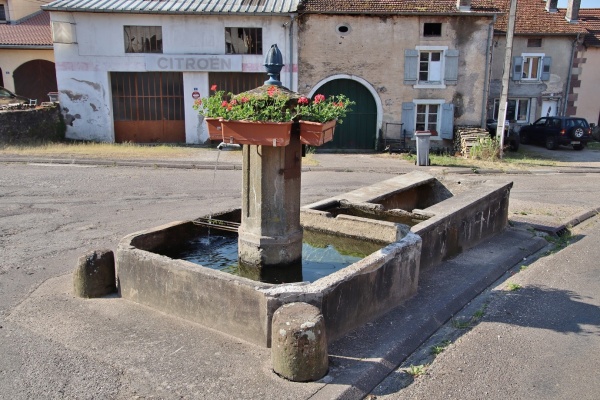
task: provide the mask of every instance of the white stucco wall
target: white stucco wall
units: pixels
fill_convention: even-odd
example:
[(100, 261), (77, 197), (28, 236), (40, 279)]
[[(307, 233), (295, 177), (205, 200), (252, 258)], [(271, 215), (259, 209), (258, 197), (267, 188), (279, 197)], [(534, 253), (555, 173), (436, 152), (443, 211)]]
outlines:
[[(289, 40), (289, 29), (283, 25), (290, 21), (289, 17), (156, 15), (136, 15), (97, 13), (75, 13), (51, 12), (51, 20), (75, 23), (76, 43), (72, 44), (54, 43), (59, 98), (66, 115), (67, 125), (67, 138), (114, 142), (114, 131), (110, 79), (110, 72), (146, 72), (145, 55), (125, 53), (123, 34), (123, 25), (144, 26), (162, 26), (163, 55), (169, 56), (200, 55), (225, 55), (225, 27), (261, 27), (263, 35), (263, 54), (267, 52), (272, 44), (277, 44), (283, 55), (285, 67), (280, 77), (285, 86), (294, 89), (297, 81), (296, 54), (292, 54), (294, 62), (290, 64)], [(209, 94), (208, 72), (188, 71), (183, 67), (186, 143), (203, 143), (208, 137), (193, 106), (191, 94), (196, 87), (203, 97)], [(242, 72), (264, 72), (264, 55), (235, 55), (241, 62)]]
[(599, 89), (600, 79), (600, 48), (596, 47), (588, 47), (583, 53), (584, 63), (580, 65), (580, 72), (579, 79), (581, 82), (580, 87), (575, 87), (573, 90), (577, 97), (575, 104), (576, 108), (576, 116), (586, 118), (589, 123), (600, 124), (600, 93)]

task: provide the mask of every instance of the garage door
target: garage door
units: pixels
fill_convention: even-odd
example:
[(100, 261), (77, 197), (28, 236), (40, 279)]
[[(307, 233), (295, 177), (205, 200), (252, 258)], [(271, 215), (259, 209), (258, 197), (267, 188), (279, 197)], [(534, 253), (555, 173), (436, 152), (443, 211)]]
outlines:
[(325, 84), (316, 91), (315, 94), (322, 94), (326, 96), (343, 94), (357, 103), (352, 108), (353, 112), (349, 112), (342, 125), (338, 124), (335, 129), (334, 140), (321, 147), (322, 149), (337, 150), (374, 150), (376, 146), (377, 122), (377, 109), (375, 101), (372, 95), (367, 88), (360, 83), (350, 79), (336, 79)]
[(159, 143), (180, 143), (185, 142), (185, 132), (183, 86), (183, 75), (179, 72), (112, 72), (111, 76), (112, 98), (114, 118), (115, 142)]

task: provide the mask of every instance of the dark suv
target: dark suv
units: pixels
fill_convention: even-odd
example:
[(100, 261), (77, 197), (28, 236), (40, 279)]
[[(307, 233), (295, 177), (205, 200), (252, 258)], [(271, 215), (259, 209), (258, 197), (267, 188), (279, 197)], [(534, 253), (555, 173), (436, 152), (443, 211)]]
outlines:
[(531, 142), (542, 143), (550, 150), (557, 149), (559, 145), (572, 145), (575, 150), (582, 150), (585, 145), (592, 139), (591, 134), (591, 129), (588, 123), (584, 118), (568, 117), (542, 117), (533, 123), (522, 127), (520, 131), (520, 135), (521, 143), (526, 144)]

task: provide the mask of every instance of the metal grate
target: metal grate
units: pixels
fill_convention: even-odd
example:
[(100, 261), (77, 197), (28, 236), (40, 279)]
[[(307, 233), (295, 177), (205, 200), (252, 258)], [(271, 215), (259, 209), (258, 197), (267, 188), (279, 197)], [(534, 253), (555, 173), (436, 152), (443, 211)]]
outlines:
[(192, 221), (196, 225), (228, 231), (233, 232), (238, 232), (239, 227), (240, 223), (215, 219), (202, 217)]

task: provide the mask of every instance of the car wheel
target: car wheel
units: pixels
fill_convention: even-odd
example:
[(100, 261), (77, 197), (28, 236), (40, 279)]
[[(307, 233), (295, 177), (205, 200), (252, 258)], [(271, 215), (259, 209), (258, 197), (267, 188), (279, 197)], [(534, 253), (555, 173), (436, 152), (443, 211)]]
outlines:
[(546, 144), (546, 148), (550, 150), (556, 150), (558, 147), (558, 143), (555, 137), (553, 136), (547, 136), (545, 144)]
[(573, 149), (576, 150), (581, 151), (579, 150), (583, 150), (584, 146), (585, 145), (580, 144), (578, 145), (573, 145)]
[(515, 140), (511, 140), (509, 144), (509, 150), (515, 152), (517, 152), (519, 148), (519, 141)]
[(573, 128), (571, 132), (571, 137), (574, 139), (579, 139), (583, 137), (584, 136), (584, 132), (583, 128), (579, 127), (575, 127), (577, 128)]

